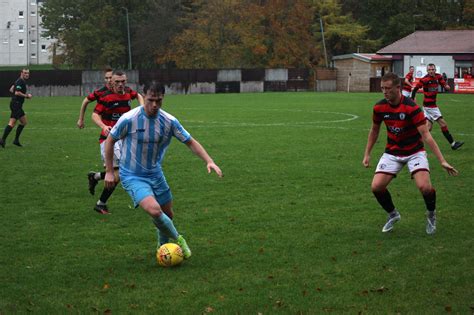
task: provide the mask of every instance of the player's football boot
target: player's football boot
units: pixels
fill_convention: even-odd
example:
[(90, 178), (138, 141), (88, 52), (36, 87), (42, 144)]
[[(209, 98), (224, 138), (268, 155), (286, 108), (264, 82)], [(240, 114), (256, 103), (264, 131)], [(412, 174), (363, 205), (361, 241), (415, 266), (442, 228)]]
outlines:
[(401, 217), (399, 212), (395, 210), (395, 214), (391, 215), (388, 216), (388, 219), (386, 223), (383, 227), (382, 232), (388, 232), (392, 230), (396, 222), (400, 221)]
[(189, 247), (186, 242), (186, 241), (182, 235), (179, 235), (176, 241), (176, 242), (181, 248), (183, 252), (184, 257), (185, 259), (189, 259), (191, 256), (191, 251)]
[(431, 217), (428, 213), (427, 220), (426, 229), (426, 233), (432, 235), (430, 234), (434, 234), (436, 231), (436, 213), (433, 213), (433, 214)]
[(0, 139), (0, 146), (3, 148), (5, 148), (5, 142), (1, 137)]
[(91, 172), (93, 171), (89, 172), (87, 176), (88, 178), (88, 185), (90, 194), (93, 195), (95, 194), (95, 188), (98, 183), (94, 176), (95, 176), (95, 172)]
[(94, 210), (101, 214), (110, 214), (109, 210), (107, 206), (108, 205), (100, 205), (96, 204), (94, 207)]
[(21, 143), (18, 141), (14, 141), (13, 144), (19, 147), (22, 147)]
[(452, 150), (456, 150), (460, 148), (464, 143), (463, 141), (458, 141), (454, 142), (451, 146)]

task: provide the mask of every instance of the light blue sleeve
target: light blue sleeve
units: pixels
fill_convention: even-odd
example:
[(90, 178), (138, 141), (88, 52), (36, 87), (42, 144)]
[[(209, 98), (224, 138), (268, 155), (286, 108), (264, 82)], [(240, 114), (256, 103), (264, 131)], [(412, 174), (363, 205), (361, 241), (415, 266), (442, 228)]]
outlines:
[(173, 136), (183, 143), (184, 143), (190, 140), (191, 138), (191, 136), (188, 131), (187, 132), (177, 119), (172, 120), (172, 124), (171, 128)]
[(113, 128), (111, 129), (110, 134), (114, 140), (117, 140), (125, 138), (128, 132), (130, 124), (130, 120), (122, 116), (117, 122)]

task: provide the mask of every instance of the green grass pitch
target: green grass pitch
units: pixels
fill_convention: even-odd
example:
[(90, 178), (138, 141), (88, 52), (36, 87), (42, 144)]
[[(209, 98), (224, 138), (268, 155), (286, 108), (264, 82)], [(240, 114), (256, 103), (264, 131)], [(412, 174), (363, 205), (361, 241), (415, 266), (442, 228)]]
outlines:
[[(446, 158), (461, 174), (450, 178), (428, 149), (433, 183), (438, 193), (438, 232), (431, 237), (425, 233), (425, 209), (423, 200), (406, 169), (391, 183), (390, 190), (403, 219), (390, 234), (380, 233), (386, 217), (369, 190), (373, 171), (385, 145), (386, 135), (384, 129), (373, 151), (371, 169), (365, 169), (361, 163), (370, 125), (373, 104), (382, 97), (382, 93), (307, 93), (171, 95), (165, 97), (164, 109), (176, 116), (193, 136), (200, 141), (224, 172), (224, 179), (207, 173), (204, 163), (174, 139), (165, 158), (164, 169), (175, 199), (175, 225), (186, 236), (194, 256), (177, 268), (160, 268), (155, 261), (156, 236), (152, 222), (141, 209), (133, 209), (127, 193), (120, 186), (108, 202), (112, 215), (102, 216), (91, 210), (102, 188), (101, 182), (95, 197), (88, 194), (86, 174), (89, 170), (102, 170), (97, 139), (100, 130), (90, 120), (93, 104), (89, 105), (85, 129), (79, 130), (76, 125), (82, 97), (33, 98), (24, 102), (29, 122), (22, 135), (23, 148), (13, 147), (14, 130), (8, 139), (6, 149), (0, 149), (0, 245), (0, 314), (31, 312), (41, 314), (77, 313), (228, 314), (316, 314), (325, 313), (436, 314), (449, 312), (465, 314), (474, 312), (473, 210), (474, 95), (441, 94), (438, 102), (454, 138), (467, 142), (459, 151), (452, 151), (436, 124), (432, 132)], [(0, 132), (9, 119), (9, 99), (3, 97), (0, 101)]]

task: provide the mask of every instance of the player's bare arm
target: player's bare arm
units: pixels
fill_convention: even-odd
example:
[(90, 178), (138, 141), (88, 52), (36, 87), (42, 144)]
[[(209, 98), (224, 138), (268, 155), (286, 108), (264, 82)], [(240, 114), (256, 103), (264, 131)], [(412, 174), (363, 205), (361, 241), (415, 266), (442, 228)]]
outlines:
[(110, 131), (113, 128), (110, 126), (108, 126), (103, 123), (100, 115), (94, 112), (91, 117), (92, 117), (92, 119), (97, 126), (103, 130), (105, 135), (108, 135)]
[(446, 161), (439, 148), (439, 147), (429, 131), (429, 130), (426, 124), (423, 124), (417, 127), (417, 128), (423, 139), (423, 141), (429, 145), (431, 150), (435, 155), (444, 169), (447, 171), (449, 175), (456, 176), (458, 175), (458, 171)]
[(186, 144), (194, 154), (201, 158), (205, 163), (206, 161), (208, 173), (212, 173), (211, 172), (213, 169), (219, 177), (220, 177), (224, 176), (220, 168), (216, 165), (212, 159), (203, 147), (198, 141), (192, 138), (186, 143)]
[(109, 189), (113, 188), (116, 184), (115, 180), (113, 162), (113, 155), (114, 145), (116, 141), (109, 134), (106, 140), (104, 152), (105, 156), (105, 163), (106, 173), (105, 177), (104, 182), (105, 187)]
[(84, 127), (84, 118), (85, 112), (89, 103), (91, 102), (89, 100), (86, 96), (83, 101), (81, 107), (78, 122), (77, 120), (77, 125), (79, 129), (83, 129)]
[(373, 123), (371, 128), (369, 132), (368, 139), (362, 163), (366, 168), (369, 167), (370, 163), (370, 156), (372, 149), (376, 142), (377, 141), (380, 130), (380, 124)]

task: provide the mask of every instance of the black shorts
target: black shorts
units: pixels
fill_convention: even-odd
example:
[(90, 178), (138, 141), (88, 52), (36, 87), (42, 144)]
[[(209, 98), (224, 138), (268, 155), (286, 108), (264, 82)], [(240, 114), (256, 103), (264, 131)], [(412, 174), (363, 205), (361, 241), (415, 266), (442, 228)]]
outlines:
[(19, 119), (24, 116), (25, 116), (25, 112), (23, 110), (23, 104), (15, 101), (11, 101), (10, 106), (11, 111), (11, 115), (10, 117), (18, 120)]

